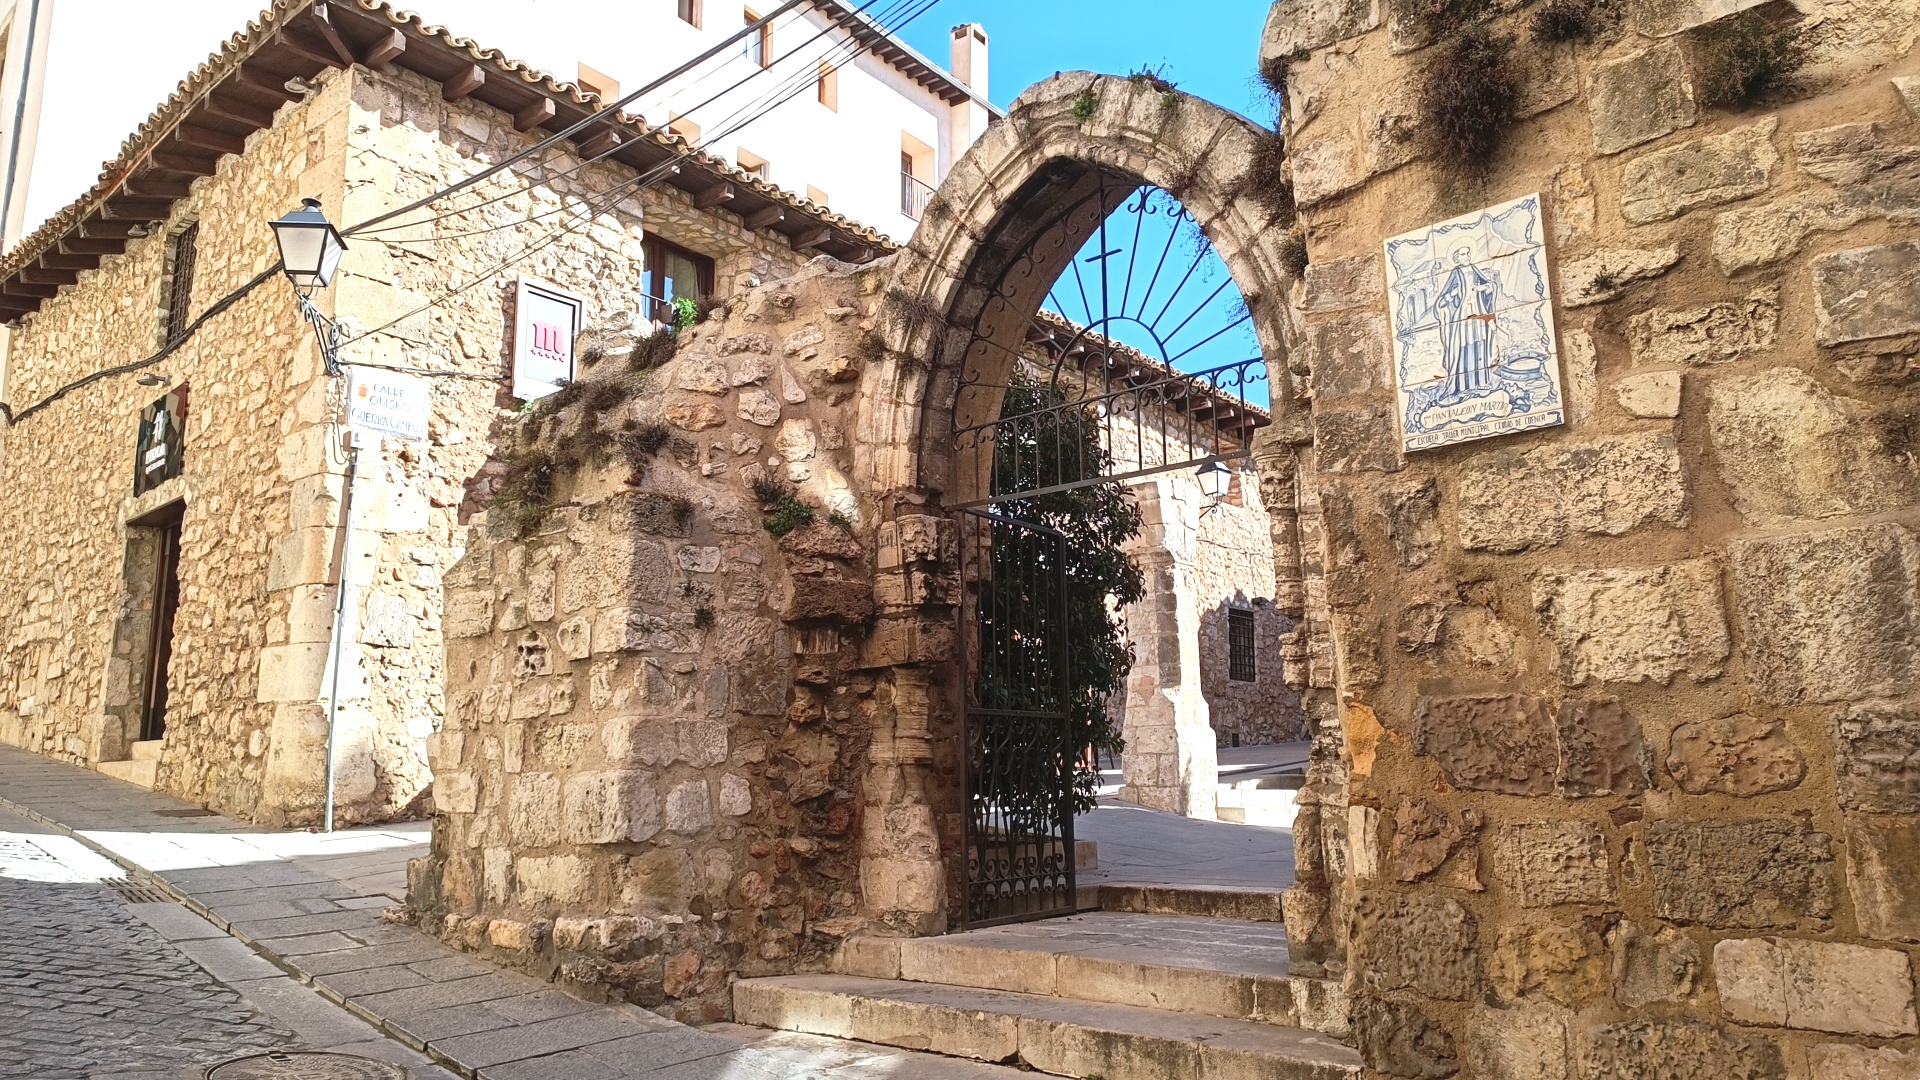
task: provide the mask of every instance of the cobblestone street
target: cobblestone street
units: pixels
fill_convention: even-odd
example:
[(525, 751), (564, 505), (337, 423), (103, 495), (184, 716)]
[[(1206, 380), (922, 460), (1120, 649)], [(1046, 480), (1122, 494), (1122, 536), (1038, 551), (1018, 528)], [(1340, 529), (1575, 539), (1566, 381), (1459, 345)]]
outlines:
[(293, 1038), (208, 974), (134, 914), (126, 900), (105, 885), (83, 879), (90, 871), (115, 872), (105, 861), (81, 852), (52, 854), (64, 845), (18, 818), (0, 814), (0, 991), (0, 1077), (63, 1080), (210, 1064), (245, 1052), (288, 1045)]
[[(172, 902), (132, 902), (101, 879), (126, 880), (118, 867), (69, 838), (0, 810), (0, 1077), (27, 1080), (99, 1080), (110, 1077), (190, 1080), (215, 1063), (275, 1048), (314, 1049), (326, 1044), (366, 1039), (375, 1033), (282, 976), (276, 969)], [(395, 1044), (378, 1056), (399, 1057), (421, 1076), (446, 1076)], [(209, 971), (209, 965), (266, 1002), (255, 1001)]]

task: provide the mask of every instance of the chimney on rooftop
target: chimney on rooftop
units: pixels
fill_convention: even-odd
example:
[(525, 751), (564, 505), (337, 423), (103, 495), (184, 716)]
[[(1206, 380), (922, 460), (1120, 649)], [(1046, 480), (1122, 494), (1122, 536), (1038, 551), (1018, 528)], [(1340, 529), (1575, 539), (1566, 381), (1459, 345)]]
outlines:
[(975, 22), (954, 27), (951, 33), (951, 72), (961, 82), (967, 85), (982, 98), (989, 97), (989, 69), (988, 65), (989, 43), (984, 27)]

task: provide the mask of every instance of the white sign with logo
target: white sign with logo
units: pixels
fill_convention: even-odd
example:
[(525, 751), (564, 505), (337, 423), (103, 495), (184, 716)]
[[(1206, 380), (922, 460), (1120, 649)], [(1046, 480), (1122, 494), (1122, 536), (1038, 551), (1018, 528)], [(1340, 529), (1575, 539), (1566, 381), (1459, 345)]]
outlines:
[(513, 348), (513, 396), (529, 402), (555, 392), (575, 377), (575, 340), (584, 325), (586, 299), (535, 279), (521, 277), (517, 282)]
[(418, 441), (427, 439), (431, 404), (427, 380), (413, 375), (367, 367), (349, 366), (347, 421), (351, 429)]

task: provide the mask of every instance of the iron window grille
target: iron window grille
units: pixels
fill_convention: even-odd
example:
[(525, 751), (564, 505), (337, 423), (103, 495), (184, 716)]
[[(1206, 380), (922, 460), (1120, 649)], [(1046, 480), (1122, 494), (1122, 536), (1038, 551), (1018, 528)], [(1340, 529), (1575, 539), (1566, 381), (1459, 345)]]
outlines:
[(1233, 681), (1251, 682), (1257, 680), (1257, 669), (1255, 647), (1255, 618), (1252, 609), (1230, 608), (1228, 612), (1229, 652), (1229, 679)]
[(173, 341), (184, 333), (190, 318), (190, 304), (197, 257), (197, 243), (198, 225), (197, 221), (174, 236), (171, 253), (172, 272), (169, 279), (164, 334), (164, 341)]

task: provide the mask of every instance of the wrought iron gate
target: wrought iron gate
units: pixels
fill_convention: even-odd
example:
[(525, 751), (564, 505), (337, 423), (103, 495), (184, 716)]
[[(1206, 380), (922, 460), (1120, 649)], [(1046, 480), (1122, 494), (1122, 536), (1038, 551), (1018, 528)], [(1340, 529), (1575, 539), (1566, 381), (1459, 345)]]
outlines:
[(959, 511), (964, 585), (959, 628), (965, 666), (963, 727), (964, 855), (960, 925), (972, 927), (1072, 913), (1076, 905), (1074, 822), (1076, 765), (1091, 739), (1077, 688), (1070, 586), (1084, 539), (1061, 532), (1047, 499), (1075, 490), (1246, 457), (1254, 432), (1272, 422), (1263, 407), (1268, 369), (1252, 333), (1252, 315), (1198, 224), (1171, 194), (1094, 164), (1060, 163), (1028, 183), (1010, 220), (1029, 231), (1023, 242), (987, 245), (973, 282), (946, 316), (959, 356), (951, 428), (959, 471), (972, 479)]
[(1076, 898), (1072, 789), (1076, 749), (1071, 733), (1066, 538), (1058, 529), (970, 509), (960, 513), (962, 552), (968, 571), (959, 624), (967, 675), (964, 705), (963, 787), (967, 798), (962, 838), (966, 861), (962, 923), (969, 928), (1073, 912)]

